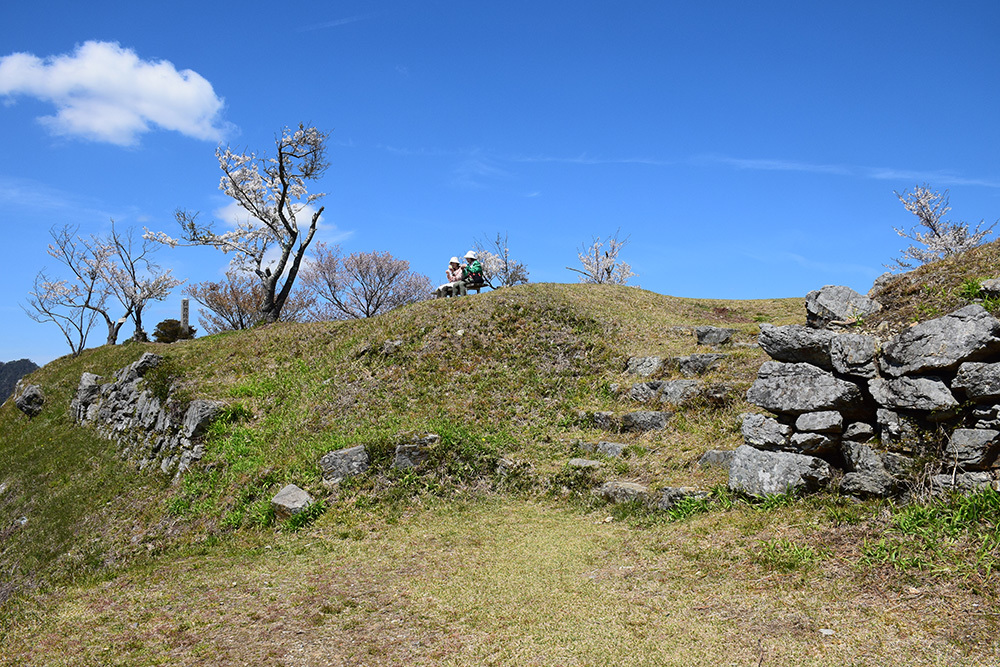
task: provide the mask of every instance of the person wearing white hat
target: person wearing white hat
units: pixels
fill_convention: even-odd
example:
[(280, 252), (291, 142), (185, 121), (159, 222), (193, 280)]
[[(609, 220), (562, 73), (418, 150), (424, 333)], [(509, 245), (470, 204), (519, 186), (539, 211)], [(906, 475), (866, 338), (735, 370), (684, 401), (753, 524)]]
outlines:
[(464, 285), (462, 282), (462, 267), (458, 257), (452, 257), (449, 263), (449, 267), (446, 271), (446, 283), (438, 287), (435, 293), (437, 298), (452, 296), (457, 296)]
[(463, 256), (467, 263), (462, 268), (462, 284), (460, 290), (461, 295), (467, 295), (467, 287), (480, 287), (486, 283), (482, 264), (478, 259), (477, 255), (472, 249)]

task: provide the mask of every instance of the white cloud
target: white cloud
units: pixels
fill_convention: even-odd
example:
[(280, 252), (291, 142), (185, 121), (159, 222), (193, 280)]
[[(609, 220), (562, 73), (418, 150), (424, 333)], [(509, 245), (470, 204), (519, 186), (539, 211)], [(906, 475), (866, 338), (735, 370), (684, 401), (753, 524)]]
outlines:
[(135, 52), (116, 43), (87, 41), (72, 53), (42, 59), (27, 53), (17, 53), (0, 58), (0, 95), (12, 96), (23, 95), (53, 103), (57, 114), (38, 119), (55, 135), (73, 136), (125, 146), (134, 145), (140, 135), (156, 127), (177, 132), (197, 139), (220, 141), (229, 126), (219, 118), (224, 104), (206, 79), (192, 70), (177, 70), (170, 61), (142, 61)]

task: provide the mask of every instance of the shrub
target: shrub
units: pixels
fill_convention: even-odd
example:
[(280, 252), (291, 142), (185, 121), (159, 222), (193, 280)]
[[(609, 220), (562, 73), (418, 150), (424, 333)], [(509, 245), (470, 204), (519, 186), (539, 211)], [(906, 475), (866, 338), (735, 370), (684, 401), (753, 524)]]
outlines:
[(153, 333), (154, 339), (160, 343), (172, 343), (178, 340), (193, 339), (196, 329), (190, 326), (185, 330), (177, 319), (166, 319), (159, 323)]

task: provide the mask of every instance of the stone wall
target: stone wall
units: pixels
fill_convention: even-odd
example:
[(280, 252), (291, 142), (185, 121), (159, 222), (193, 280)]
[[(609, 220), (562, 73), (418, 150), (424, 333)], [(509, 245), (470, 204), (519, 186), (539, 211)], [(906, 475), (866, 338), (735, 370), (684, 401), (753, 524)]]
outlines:
[(164, 474), (180, 474), (203, 455), (201, 437), (208, 426), (218, 415), (223, 403), (205, 400), (182, 401), (168, 393), (165, 401), (161, 401), (142, 379), (162, 362), (162, 357), (146, 352), (138, 361), (116, 372), (112, 381), (103, 382), (101, 377), (87, 372), (82, 375), (76, 395), (71, 403), (70, 414), (78, 423), (91, 425), (104, 436), (118, 443), (122, 456), (142, 469), (155, 464)]
[(784, 326), (762, 325), (758, 342), (773, 360), (763, 363), (746, 399), (771, 414), (743, 414), (741, 428), (745, 444), (734, 453), (730, 470), (730, 487), (759, 495), (782, 492), (790, 488), (813, 488), (836, 481), (843, 492), (864, 497), (897, 495), (928, 484), (931, 490), (996, 488), (1000, 470), (1000, 322), (979, 305), (973, 304), (940, 318), (920, 323), (885, 341), (869, 335), (795, 325)]

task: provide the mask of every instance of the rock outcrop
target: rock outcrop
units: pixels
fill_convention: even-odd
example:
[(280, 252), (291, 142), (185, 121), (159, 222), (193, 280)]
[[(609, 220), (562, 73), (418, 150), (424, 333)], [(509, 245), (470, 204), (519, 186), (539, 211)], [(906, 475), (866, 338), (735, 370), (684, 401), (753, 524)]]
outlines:
[(115, 373), (112, 381), (104, 383), (98, 375), (83, 373), (69, 412), (78, 423), (91, 425), (104, 436), (118, 443), (123, 457), (143, 469), (154, 464), (167, 474), (180, 474), (203, 456), (204, 449), (200, 438), (224, 406), (221, 402), (200, 399), (188, 401), (176, 398), (169, 391), (163, 401), (143, 382), (147, 373), (161, 364), (164, 359), (152, 353), (145, 353), (139, 360)]
[[(794, 326), (762, 326), (759, 343), (775, 361), (764, 362), (746, 400), (772, 414), (743, 414), (741, 427), (744, 443), (730, 463), (730, 486), (757, 495), (792, 489), (809, 489), (836, 477), (831, 471), (841, 469), (841, 491), (863, 497), (883, 497), (902, 492), (919, 472), (930, 478), (934, 487), (966, 489), (998, 484), (1000, 464), (1000, 322), (979, 305), (971, 305), (943, 317), (918, 324), (883, 343), (871, 336)], [(860, 309), (864, 302), (844, 297), (842, 308)], [(933, 462), (928, 469), (914, 470), (917, 456)], [(806, 458), (787, 459), (788, 454)]]

